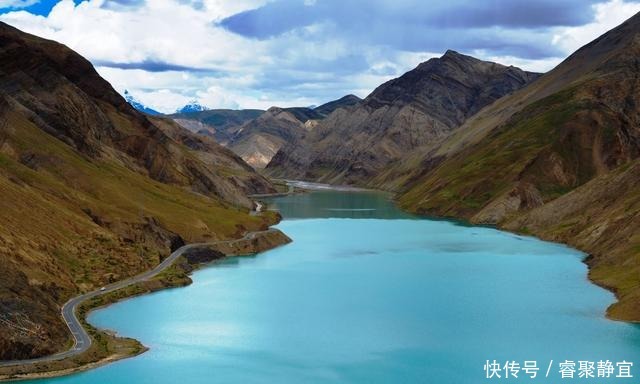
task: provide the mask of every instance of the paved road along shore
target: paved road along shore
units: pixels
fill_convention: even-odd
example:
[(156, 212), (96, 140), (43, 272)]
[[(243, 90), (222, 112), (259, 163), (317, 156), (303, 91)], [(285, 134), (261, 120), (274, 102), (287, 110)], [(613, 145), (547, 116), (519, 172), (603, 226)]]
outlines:
[(269, 229), (264, 231), (250, 232), (240, 239), (222, 241), (207, 243), (199, 243), (186, 245), (178, 249), (154, 268), (138, 275), (106, 286), (84, 294), (75, 297), (71, 299), (62, 306), (61, 313), (64, 321), (67, 325), (74, 339), (74, 344), (70, 350), (43, 357), (25, 360), (0, 361), (0, 367), (56, 361), (77, 355), (89, 349), (92, 342), (91, 338), (80, 322), (76, 315), (78, 307), (84, 302), (98, 296), (107, 294), (118, 290), (133, 284), (151, 279), (173, 264), (184, 252), (190, 249), (205, 246), (209, 246), (227, 243), (231, 245), (237, 242), (254, 239), (257, 235), (277, 231), (274, 229)]

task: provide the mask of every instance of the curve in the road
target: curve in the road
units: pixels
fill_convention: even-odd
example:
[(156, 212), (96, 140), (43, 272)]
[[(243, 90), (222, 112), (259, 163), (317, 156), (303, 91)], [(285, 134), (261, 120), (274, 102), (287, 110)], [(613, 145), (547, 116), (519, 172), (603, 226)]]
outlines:
[(32, 359), (4, 361), (0, 361), (0, 367), (57, 361), (77, 355), (88, 350), (91, 345), (92, 340), (88, 333), (83, 327), (76, 314), (78, 307), (84, 302), (95, 297), (113, 292), (133, 284), (151, 279), (173, 264), (175, 260), (181, 256), (187, 250), (198, 247), (216, 245), (227, 243), (231, 245), (237, 242), (253, 239), (259, 234), (277, 231), (274, 229), (269, 229), (264, 231), (250, 232), (240, 239), (217, 241), (218, 242), (192, 244), (186, 245), (178, 249), (154, 268), (133, 277), (123, 280), (75, 297), (66, 302), (61, 309), (61, 313), (64, 321), (67, 325), (74, 339), (74, 344), (71, 349), (51, 355)]

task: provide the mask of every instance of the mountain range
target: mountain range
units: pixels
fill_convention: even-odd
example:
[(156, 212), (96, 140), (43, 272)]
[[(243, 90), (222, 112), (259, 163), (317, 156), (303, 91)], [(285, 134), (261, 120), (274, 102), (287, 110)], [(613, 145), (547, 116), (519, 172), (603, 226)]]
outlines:
[(450, 51), (440, 58), (427, 61), (414, 70), (379, 87), (360, 104), (350, 109), (334, 111), (306, 136), (282, 148), (266, 167), (267, 174), (280, 177), (360, 185), (394, 191), (403, 209), (426, 215), (466, 219), (473, 223), (488, 224), (569, 244), (589, 253), (590, 278), (617, 293), (618, 302), (608, 309), (608, 315), (619, 320), (640, 320), (640, 121), (640, 13), (626, 22), (581, 48), (548, 73), (540, 75), (481, 61)]
[(190, 102), (176, 111), (177, 114), (190, 113), (201, 112), (209, 110), (210, 108), (204, 106), (195, 101), (196, 100)]
[(229, 109), (213, 109), (205, 111), (173, 114), (167, 116), (174, 120), (182, 126), (192, 132), (212, 137), (219, 143), (223, 145), (227, 145), (239, 127), (245, 123), (258, 117), (265, 112), (264, 110), (252, 109), (233, 110)]
[[(272, 107), (267, 111), (255, 109), (208, 109), (194, 101), (179, 109), (173, 114), (165, 115), (188, 130), (199, 135), (208, 136), (212, 138), (218, 143), (230, 149), (255, 168), (264, 168), (281, 147), (294, 141), (305, 135), (318, 121), (324, 118), (337, 109), (347, 107), (358, 103), (362, 100), (354, 95), (347, 95), (337, 100), (331, 101), (318, 107), (288, 107), (284, 108)], [(157, 116), (162, 114), (140, 102), (127, 91), (125, 91), (125, 98), (135, 109), (148, 115)]]
[(281, 147), (299, 140), (315, 127), (318, 122), (336, 110), (349, 107), (358, 103), (362, 100), (354, 95), (348, 95), (341, 98), (313, 108), (301, 107), (293, 107), (285, 108), (273, 107), (266, 111), (256, 110), (211, 110), (192, 113), (182, 113), (169, 116), (190, 131), (214, 137), (221, 144), (226, 146), (240, 156), (248, 163), (256, 168), (264, 168)]
[(475, 223), (491, 223), (509, 229), (571, 244), (589, 253), (590, 276), (597, 282), (615, 291), (620, 302), (609, 308), (609, 315), (617, 319), (640, 320), (640, 177), (640, 60), (640, 13), (580, 49), (551, 71), (527, 87), (493, 104), (470, 119), (441, 145), (420, 157), (421, 164), (427, 164), (404, 185), (400, 200), (402, 206), (418, 212), (466, 218)]
[[(124, 96), (125, 100), (133, 107), (140, 112), (150, 115), (156, 116), (165, 115), (139, 101), (134, 95), (127, 90), (124, 90)], [(211, 109), (204, 106), (194, 100), (180, 108), (175, 111), (175, 114), (188, 114), (207, 111)]]
[(516, 68), (480, 60), (448, 50), (442, 57), (431, 59), (409, 72), (380, 86), (355, 107), (333, 112), (302, 140), (292, 142), (277, 154), (268, 166), (269, 174), (280, 177), (310, 179), (330, 183), (349, 183), (366, 184), (388, 166), (401, 159), (407, 152), (419, 147), (439, 142), (468, 118), (485, 106), (535, 80), (540, 74), (526, 72)]

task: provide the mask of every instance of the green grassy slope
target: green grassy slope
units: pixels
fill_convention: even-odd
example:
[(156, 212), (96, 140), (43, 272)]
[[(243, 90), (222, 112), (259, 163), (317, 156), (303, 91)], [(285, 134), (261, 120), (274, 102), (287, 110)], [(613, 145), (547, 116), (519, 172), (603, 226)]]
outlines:
[(3, 281), (0, 285), (0, 306), (10, 323), (21, 317), (26, 318), (38, 332), (22, 334), (9, 329), (0, 336), (0, 359), (24, 357), (52, 352), (63, 346), (68, 338), (65, 327), (58, 318), (58, 306), (74, 294), (135, 274), (156, 264), (181, 242), (204, 241), (242, 236), (245, 231), (262, 229), (275, 221), (275, 217), (257, 217), (248, 215), (248, 209), (235, 207), (217, 198), (198, 194), (185, 187), (165, 184), (133, 171), (111, 160), (93, 159), (80, 154), (68, 145), (43, 132), (19, 113), (8, 111), (0, 116), (3, 126), (0, 137), (0, 258), (3, 262)]
[(235, 155), (211, 141), (195, 136), (168, 119), (151, 118), (136, 111), (99, 75), (88, 61), (62, 44), (27, 34), (0, 22), (0, 277), (0, 360), (25, 358), (51, 353), (69, 345), (68, 329), (60, 320), (59, 307), (73, 295), (137, 273), (154, 265), (184, 242), (215, 240), (242, 236), (247, 231), (263, 229), (277, 218), (268, 215), (255, 217), (248, 214), (253, 204), (246, 194), (273, 192), (271, 184)]

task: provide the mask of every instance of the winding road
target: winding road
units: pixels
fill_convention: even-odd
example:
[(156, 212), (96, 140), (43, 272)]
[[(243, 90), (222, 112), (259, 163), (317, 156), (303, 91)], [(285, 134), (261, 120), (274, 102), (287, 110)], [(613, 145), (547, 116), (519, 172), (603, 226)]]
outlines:
[(205, 246), (209, 246), (227, 243), (231, 245), (237, 242), (254, 239), (257, 235), (278, 231), (275, 229), (269, 229), (264, 231), (250, 232), (241, 238), (233, 240), (228, 240), (206, 243), (197, 243), (186, 245), (178, 249), (154, 268), (133, 277), (123, 280), (75, 297), (71, 299), (62, 306), (61, 313), (64, 321), (67, 325), (74, 339), (74, 345), (69, 350), (51, 355), (38, 358), (23, 360), (0, 361), (0, 367), (48, 362), (60, 360), (77, 355), (88, 350), (92, 343), (92, 339), (82, 325), (76, 314), (79, 307), (82, 303), (95, 297), (107, 294), (137, 283), (148, 280), (156, 276), (170, 266), (186, 251), (190, 249)]

